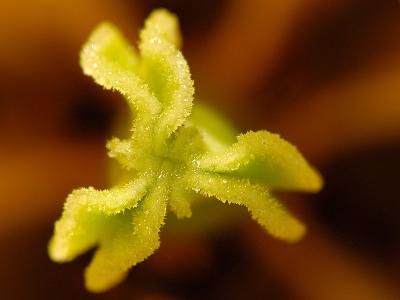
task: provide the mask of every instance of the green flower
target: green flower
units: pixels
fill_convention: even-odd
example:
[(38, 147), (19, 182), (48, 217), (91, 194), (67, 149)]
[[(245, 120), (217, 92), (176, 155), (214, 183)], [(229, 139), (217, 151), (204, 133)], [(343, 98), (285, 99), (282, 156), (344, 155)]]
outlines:
[(177, 18), (165, 10), (156, 10), (149, 16), (140, 35), (139, 54), (133, 49), (113, 25), (103, 22), (93, 32), (81, 53), (81, 64), (83, 71), (106, 89), (116, 90), (124, 96), (135, 116), (130, 135), (127, 139), (112, 138), (107, 145), (110, 157), (116, 159), (128, 174), (119, 184), (109, 189), (99, 191), (91, 187), (74, 190), (67, 198), (61, 218), (56, 222), (54, 234), (49, 244), (49, 253), (52, 260), (59, 262), (69, 261), (91, 248), (97, 246), (94, 257), (85, 273), (86, 288), (96, 292), (104, 291), (117, 284), (126, 276), (128, 269), (150, 256), (159, 246), (159, 232), (163, 224), (168, 207), (179, 217), (191, 217), (191, 203), (195, 193), (216, 198), (222, 201), (246, 206), (254, 218), (272, 235), (287, 241), (295, 241), (301, 238), (305, 232), (305, 227), (288, 212), (270, 193), (276, 189), (311, 191), (319, 190), (322, 183), (320, 176), (307, 163), (296, 148), (276, 135), (265, 131), (249, 132), (234, 139), (230, 129), (223, 121), (202, 107), (195, 108), (191, 116), (194, 90), (188, 65), (179, 49), (180, 37)]

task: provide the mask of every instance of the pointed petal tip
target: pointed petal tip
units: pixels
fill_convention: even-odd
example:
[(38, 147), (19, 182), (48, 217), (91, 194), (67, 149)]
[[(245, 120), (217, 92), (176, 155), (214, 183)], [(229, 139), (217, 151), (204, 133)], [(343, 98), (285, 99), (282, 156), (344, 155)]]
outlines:
[(153, 24), (150, 26), (157, 26), (159, 29), (161, 34), (165, 38), (176, 47), (180, 48), (182, 41), (179, 28), (179, 21), (177, 16), (168, 10), (164, 8), (160, 8), (153, 10), (147, 19), (145, 24)]
[(307, 192), (314, 193), (318, 192), (323, 189), (324, 183), (323, 178), (319, 171), (316, 169), (312, 167), (310, 167), (310, 169), (309, 173), (307, 177), (307, 182), (304, 189)]
[(290, 243), (294, 243), (298, 242), (306, 235), (307, 231), (307, 229), (305, 225), (299, 221), (295, 219), (293, 219), (293, 223), (287, 226), (283, 236), (276, 236), (279, 238), (285, 241)]
[(71, 260), (69, 257), (65, 248), (61, 246), (59, 240), (58, 242), (55, 236), (53, 236), (50, 240), (48, 244), (48, 249), (47, 247), (48, 254), (51, 260), (58, 263), (63, 263)]
[(89, 291), (93, 293), (101, 293), (106, 291), (114, 287), (126, 279), (127, 275), (127, 272), (123, 272), (112, 274), (107, 274), (107, 276), (102, 276), (92, 270), (89, 266), (88, 268), (86, 268), (84, 276), (85, 280), (85, 288)]

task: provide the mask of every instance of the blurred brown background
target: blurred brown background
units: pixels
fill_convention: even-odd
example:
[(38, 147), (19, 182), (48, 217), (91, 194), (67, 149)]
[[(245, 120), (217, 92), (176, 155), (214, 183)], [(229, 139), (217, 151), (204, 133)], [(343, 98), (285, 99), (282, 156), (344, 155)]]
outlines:
[[(258, 0), (154, 1), (104, 0), (60, 1), (42, 0), (0, 0), (0, 299), (316, 299), (400, 299), (400, 203), (399, 199), (400, 141), (400, 5), (397, 0)], [(162, 6), (170, 9), (180, 17), (184, 38), (183, 51), (191, 67), (196, 86), (197, 99), (209, 103), (230, 117), (242, 131), (263, 128), (279, 133), (298, 147), (310, 161), (320, 169), (326, 181), (324, 190), (317, 195), (283, 194), (284, 200), (309, 226), (308, 236), (295, 246), (271, 239), (243, 212), (226, 226), (183, 234), (168, 225), (162, 232), (162, 246), (154, 256), (134, 269), (125, 283), (105, 294), (91, 295), (83, 289), (82, 271), (92, 254), (65, 265), (54, 264), (47, 258), (46, 245), (67, 193), (77, 186), (105, 187), (107, 183), (107, 161), (104, 144), (112, 133), (112, 125), (125, 108), (119, 95), (104, 91), (83, 75), (78, 64), (79, 49), (89, 33), (98, 22), (107, 19), (118, 25), (134, 44), (137, 39), (137, 30), (151, 9)], [(195, 211), (194, 222), (203, 216)], [(190, 227), (191, 219), (183, 222)]]

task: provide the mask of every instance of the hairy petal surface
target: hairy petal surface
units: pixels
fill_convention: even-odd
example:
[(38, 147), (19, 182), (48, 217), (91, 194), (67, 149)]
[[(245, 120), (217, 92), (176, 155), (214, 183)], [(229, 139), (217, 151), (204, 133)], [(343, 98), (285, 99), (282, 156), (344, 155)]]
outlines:
[(159, 232), (161, 227), (164, 223), (164, 218), (166, 213), (168, 189), (168, 183), (165, 177), (155, 186), (143, 200), (139, 206), (133, 210), (129, 210), (113, 218), (112, 223), (102, 237), (99, 248), (96, 252), (92, 261), (85, 272), (86, 286), (89, 290), (96, 292), (100, 292), (108, 289), (124, 279), (126, 271), (131, 267), (142, 261), (152, 254), (159, 246)]
[(180, 37), (177, 18), (166, 11), (167, 10), (160, 9), (153, 12), (146, 21), (144, 29), (140, 33), (141, 40), (139, 46), (140, 52), (143, 60), (145, 76), (148, 80), (150, 86), (152, 90), (163, 105), (163, 109), (156, 128), (157, 134), (156, 139), (158, 147), (162, 147), (165, 142), (176, 129), (184, 123), (186, 119), (191, 113), (194, 89), (188, 65), (182, 54), (178, 49), (180, 42)]
[(291, 242), (297, 241), (305, 234), (305, 226), (292, 216), (275, 198), (270, 195), (266, 189), (259, 185), (250, 184), (248, 180), (234, 178), (218, 174), (205, 172), (193, 172), (187, 176), (186, 180), (188, 184), (194, 191), (207, 196), (212, 196), (224, 202), (232, 203), (246, 206), (251, 213), (253, 218), (259, 222), (270, 234), (278, 238)]
[(316, 191), (320, 189), (322, 185), (322, 181), (320, 176), (306, 161), (297, 149), (278, 135), (270, 133), (266, 131), (259, 131), (255, 132), (250, 132), (238, 136), (238, 141), (230, 147), (223, 151), (216, 154), (210, 153), (203, 156), (200, 161), (200, 168), (219, 173), (227, 173), (241, 177), (254, 179), (272, 188), (308, 191)]
[(49, 254), (54, 261), (63, 262), (72, 260), (77, 256), (95, 245), (98, 241), (104, 226), (110, 219), (108, 216), (117, 214), (127, 209), (134, 208), (144, 196), (152, 181), (151, 177), (148, 174), (144, 174), (133, 181), (107, 190), (98, 191), (91, 187), (87, 188), (82, 188), (75, 190), (68, 196), (64, 206), (64, 210), (61, 218), (56, 222), (54, 235), (49, 245)]
[(84, 74), (93, 77), (95, 82), (107, 89), (117, 90), (125, 97), (132, 110), (136, 111), (136, 116), (133, 128), (135, 134), (132, 137), (132, 143), (135, 149), (145, 150), (151, 148), (151, 143), (153, 136), (152, 127), (158, 115), (161, 111), (161, 106), (158, 100), (150, 90), (146, 82), (142, 80), (138, 73), (138, 59), (134, 51), (115, 27), (106, 22), (99, 25), (91, 35), (83, 47), (80, 58), (81, 64)]
[(172, 160), (176, 162), (181, 162), (185, 164), (189, 163), (198, 158), (205, 152), (205, 147), (204, 142), (201, 135), (199, 131), (196, 127), (186, 124), (184, 126), (180, 127), (175, 138), (171, 143), (169, 149), (169, 154)]
[(108, 156), (111, 158), (116, 159), (121, 166), (130, 169), (138, 166), (132, 165), (132, 160), (137, 154), (133, 147), (133, 143), (132, 139), (121, 139), (114, 137), (108, 141), (106, 147), (108, 151)]

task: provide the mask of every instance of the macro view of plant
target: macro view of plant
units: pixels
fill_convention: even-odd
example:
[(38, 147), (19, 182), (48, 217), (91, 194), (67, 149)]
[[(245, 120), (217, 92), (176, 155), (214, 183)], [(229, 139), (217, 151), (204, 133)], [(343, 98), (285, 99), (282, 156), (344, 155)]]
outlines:
[(39, 0), (2, 0), (0, 35), (4, 43), (0, 50), (0, 116), (1, 152), (0, 299), (328, 299), (400, 299), (400, 229), (397, 185), (400, 148), (400, 4), (394, 0), (262, 1), (227, 0), (194, 2), (181, 0), (159, 1), (124, 0), (110, 1), (87, 0), (78, 2)]
[[(318, 190), (321, 186), (321, 180), (316, 172), (310, 168), (294, 147), (277, 136), (264, 131), (250, 132), (238, 137), (238, 142), (231, 145), (225, 141), (232, 140), (231, 136), (221, 139), (207, 128), (209, 119), (205, 111), (196, 120), (190, 119), (194, 89), (187, 64), (177, 47), (181, 39), (176, 18), (165, 10), (157, 10), (150, 15), (140, 36), (140, 59), (112, 25), (105, 23), (98, 27), (82, 50), (81, 62), (84, 72), (106, 88), (117, 90), (124, 95), (136, 114), (131, 137), (124, 140), (114, 138), (108, 144), (109, 156), (116, 159), (130, 173), (117, 186), (100, 192), (91, 187), (75, 190), (66, 201), (62, 218), (56, 223), (54, 236), (49, 247), (49, 253), (53, 260), (61, 262), (68, 261), (99, 243), (99, 248), (85, 275), (87, 289), (95, 291), (103, 291), (120, 282), (126, 275), (128, 268), (147, 258), (159, 247), (158, 235), (166, 214), (167, 206), (179, 217), (191, 216), (190, 200), (193, 192), (215, 197), (222, 201), (247, 206), (253, 217), (274, 236), (291, 241), (297, 240), (304, 235), (304, 226), (292, 217), (270, 194), (269, 189), (274, 188), (309, 190)], [(213, 131), (224, 132), (216, 126)]]

